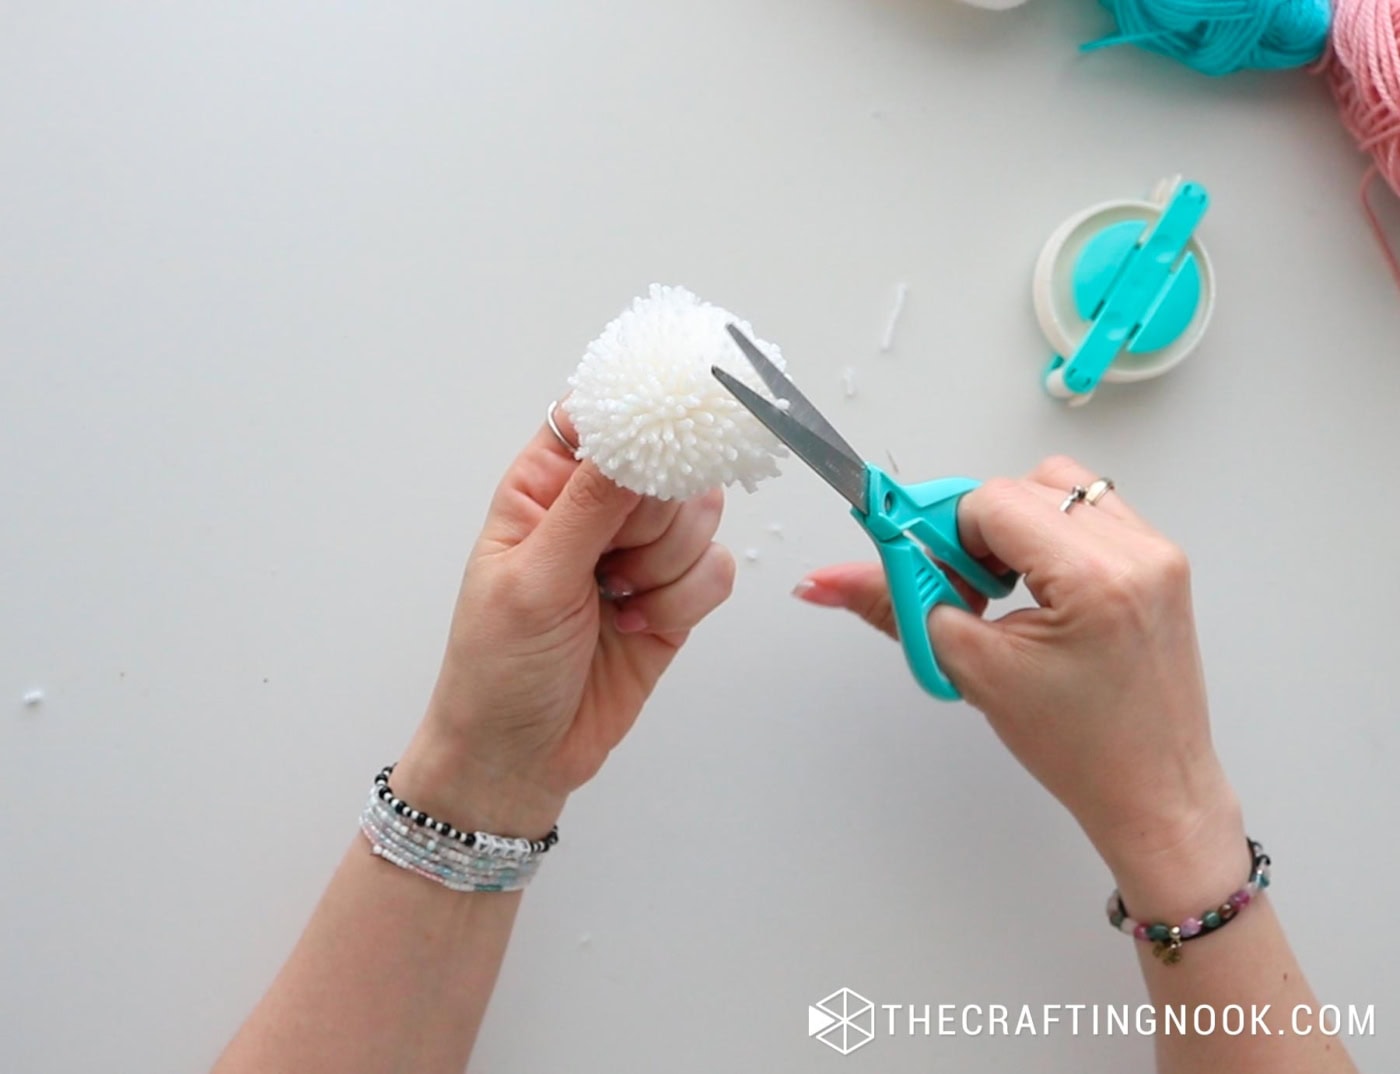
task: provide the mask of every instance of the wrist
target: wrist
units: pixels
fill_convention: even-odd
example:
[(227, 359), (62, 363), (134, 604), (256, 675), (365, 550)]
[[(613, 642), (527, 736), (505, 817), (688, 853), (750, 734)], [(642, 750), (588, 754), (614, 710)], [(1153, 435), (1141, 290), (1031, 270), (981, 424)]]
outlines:
[(1239, 888), (1248, 877), (1251, 861), (1241, 808), (1233, 792), (1225, 785), (1216, 797), (1146, 829), (1118, 834), (1115, 841), (1099, 848), (1112, 874), (1125, 905), (1137, 920), (1163, 921), (1176, 920), (1195, 913)]
[(443, 734), (425, 722), (397, 762), (392, 779), (395, 794), (419, 809), (466, 831), (482, 831), (505, 836), (542, 837), (556, 824), (566, 799), (523, 775), (490, 763), (484, 753), (459, 736)]

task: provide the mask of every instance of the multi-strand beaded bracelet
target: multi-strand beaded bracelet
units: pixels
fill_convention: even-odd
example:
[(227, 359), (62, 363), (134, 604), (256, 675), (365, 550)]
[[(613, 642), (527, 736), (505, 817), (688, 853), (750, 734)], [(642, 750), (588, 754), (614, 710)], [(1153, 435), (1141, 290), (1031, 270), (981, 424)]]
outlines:
[(1110, 925), (1137, 940), (1152, 943), (1154, 955), (1169, 965), (1178, 963), (1182, 957), (1182, 944), (1209, 935), (1230, 922), (1269, 886), (1271, 860), (1257, 841), (1247, 839), (1252, 861), (1248, 882), (1219, 904), (1206, 910), (1198, 917), (1189, 917), (1177, 925), (1151, 924), (1137, 921), (1129, 916), (1119, 891), (1112, 891), (1106, 908)]
[(376, 776), (359, 824), (375, 855), (399, 867), (461, 892), (521, 890), (534, 875), (542, 855), (559, 841), (557, 826), (542, 838), (534, 840), (461, 830), (416, 809), (395, 795), (388, 782), (394, 767), (391, 763)]

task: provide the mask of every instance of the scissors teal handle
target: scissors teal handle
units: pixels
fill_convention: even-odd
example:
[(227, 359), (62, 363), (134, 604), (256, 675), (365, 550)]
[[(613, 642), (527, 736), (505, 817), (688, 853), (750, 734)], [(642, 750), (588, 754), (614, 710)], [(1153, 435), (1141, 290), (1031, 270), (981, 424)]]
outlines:
[(995, 575), (965, 551), (958, 534), (957, 511), (960, 500), (981, 483), (967, 478), (945, 478), (911, 486), (902, 485), (876, 466), (866, 463), (868, 510), (864, 514), (854, 505), (850, 512), (875, 542), (885, 571), (901, 645), (913, 676), (925, 690), (939, 699), (956, 700), (960, 694), (940, 665), (929, 634), (929, 616), (936, 605), (947, 603), (967, 610), (968, 603), (938, 564), (946, 565), (976, 591), (992, 599), (1006, 596), (1016, 587), (1016, 574)]
[(1016, 574), (994, 575), (967, 553), (959, 537), (957, 515), (959, 501), (980, 483), (966, 478), (947, 478), (912, 486), (902, 485), (876, 466), (864, 461), (770, 359), (735, 325), (727, 329), (774, 398), (769, 399), (718, 366), (711, 371), (738, 401), (852, 504), (852, 514), (876, 544), (887, 578), (898, 632), (911, 672), (923, 688), (940, 699), (958, 699), (960, 693), (940, 666), (929, 633), (928, 618), (935, 605), (947, 603), (966, 609), (968, 604), (943, 568), (947, 567), (975, 591), (992, 599), (1009, 595), (1018, 580)]

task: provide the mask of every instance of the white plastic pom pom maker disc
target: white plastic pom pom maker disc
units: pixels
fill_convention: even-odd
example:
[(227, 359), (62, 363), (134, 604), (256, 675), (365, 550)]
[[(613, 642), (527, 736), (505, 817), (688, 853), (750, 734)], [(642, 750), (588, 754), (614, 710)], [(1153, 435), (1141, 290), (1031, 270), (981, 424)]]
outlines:
[(1100, 204), (1074, 215), (1054, 231), (1040, 253), (1033, 278), (1033, 297), (1037, 318), (1055, 354), (1043, 373), (1045, 391), (1075, 407), (1088, 401), (1100, 382), (1125, 383), (1158, 377), (1184, 360), (1202, 339), (1215, 305), (1216, 285), (1209, 257), (1194, 231), (1209, 204), (1205, 188), (1175, 176), (1161, 181), (1147, 200), (1124, 200)]

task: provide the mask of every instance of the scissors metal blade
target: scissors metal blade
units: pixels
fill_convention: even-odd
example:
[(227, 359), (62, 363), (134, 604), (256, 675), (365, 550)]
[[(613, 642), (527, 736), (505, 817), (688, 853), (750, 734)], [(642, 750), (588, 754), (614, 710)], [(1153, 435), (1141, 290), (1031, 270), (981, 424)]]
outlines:
[(810, 428), (788, 411), (782, 410), (718, 366), (712, 366), (712, 373), (727, 390), (756, 418), (863, 514), (868, 513), (867, 474), (864, 462), (846, 448), (843, 441), (839, 446), (828, 442), (821, 434)]
[(733, 323), (726, 326), (728, 332), (765, 384), (776, 398), (789, 400), (789, 411), (799, 422), (818, 434), (831, 445), (842, 450), (851, 458), (859, 461), (860, 456), (831, 425), (820, 412), (756, 345), (753, 341)]

